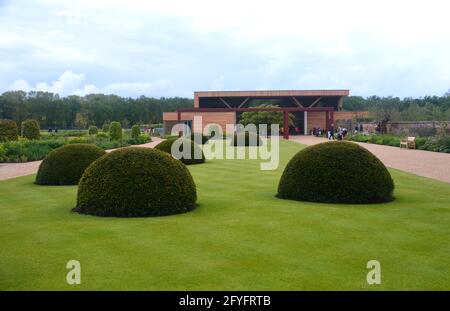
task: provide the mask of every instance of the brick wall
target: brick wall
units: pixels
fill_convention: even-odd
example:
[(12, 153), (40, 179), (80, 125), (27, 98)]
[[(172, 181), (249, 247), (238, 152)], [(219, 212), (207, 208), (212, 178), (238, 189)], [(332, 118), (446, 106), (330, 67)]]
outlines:
[[(226, 124), (236, 124), (236, 116), (235, 112), (182, 112), (181, 115), (181, 121), (188, 121), (186, 120), (194, 121), (194, 116), (202, 116), (202, 124), (196, 124), (193, 122), (193, 132), (202, 132), (205, 127), (209, 124), (217, 124), (222, 127), (222, 130), (225, 131)], [(165, 133), (169, 133), (173, 125), (177, 123), (177, 112), (167, 112), (163, 113), (163, 117), (164, 123)]]
[(322, 111), (308, 111), (307, 115), (307, 119), (308, 133), (309, 134), (311, 130), (315, 127), (317, 128), (319, 125), (322, 129), (326, 129), (326, 112)]

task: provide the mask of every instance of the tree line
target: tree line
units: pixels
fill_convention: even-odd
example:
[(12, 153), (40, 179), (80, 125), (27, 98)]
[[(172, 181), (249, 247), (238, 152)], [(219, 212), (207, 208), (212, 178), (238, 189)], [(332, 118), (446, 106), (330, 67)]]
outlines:
[(428, 96), (421, 98), (407, 98), (401, 99), (397, 97), (385, 97), (373, 96), (365, 98), (358, 96), (350, 96), (344, 99), (343, 109), (349, 111), (373, 111), (377, 120), (381, 121), (385, 119), (388, 121), (446, 121), (450, 120), (450, 94), (446, 94), (443, 96)]
[[(120, 121), (125, 128), (133, 124), (153, 124), (162, 122), (162, 113), (177, 110), (175, 109), (193, 107), (193, 100), (189, 98), (174, 97), (170, 98), (155, 98), (143, 96), (134, 99), (115, 95), (93, 94), (82, 96), (73, 96), (61, 97), (57, 94), (46, 92), (7, 91), (0, 95), (0, 119), (13, 119), (18, 124), (27, 119), (36, 119), (43, 128), (53, 127), (66, 128), (85, 128), (91, 125), (101, 126), (112, 121)], [(450, 93), (443, 96), (429, 96), (421, 98), (407, 98), (370, 96), (372, 97), (348, 96), (344, 101), (343, 109), (349, 111), (373, 111), (377, 120), (402, 121), (437, 121), (450, 120)]]
[(32, 92), (26, 93), (22, 91), (8, 91), (0, 95), (0, 119), (12, 119), (18, 124), (27, 119), (36, 119), (43, 128), (53, 127), (66, 128), (85, 128), (91, 125), (101, 126), (112, 121), (120, 121), (125, 128), (135, 124), (154, 124), (162, 122), (162, 113), (168, 111), (174, 111), (179, 108), (193, 107), (193, 99), (177, 97), (169, 98), (155, 98), (143, 96), (135, 99), (122, 97), (115, 95), (93, 94), (82, 96), (74, 96), (61, 97), (57, 94), (46, 92)]

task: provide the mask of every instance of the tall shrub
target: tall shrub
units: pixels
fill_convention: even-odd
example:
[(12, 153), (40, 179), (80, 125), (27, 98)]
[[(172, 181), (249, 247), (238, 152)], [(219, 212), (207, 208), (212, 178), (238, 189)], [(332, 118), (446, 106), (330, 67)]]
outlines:
[(33, 119), (29, 119), (22, 122), (22, 126), (21, 130), (23, 138), (34, 139), (39, 139), (40, 137), (40, 129), (39, 125), (37, 121)]
[(132, 129), (131, 130), (131, 137), (134, 138), (138, 138), (141, 132), (140, 131), (140, 126), (138, 125), (133, 125)]
[(5, 119), (0, 119), (0, 141), (13, 141), (18, 140), (18, 129), (17, 125), (13, 120)]
[(122, 138), (122, 127), (120, 122), (115, 121), (110, 123), (110, 136), (111, 140), (121, 140)]

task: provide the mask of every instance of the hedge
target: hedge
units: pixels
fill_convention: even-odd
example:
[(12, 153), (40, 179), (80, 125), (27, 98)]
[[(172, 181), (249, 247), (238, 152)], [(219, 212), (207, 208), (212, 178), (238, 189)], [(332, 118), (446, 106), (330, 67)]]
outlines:
[(69, 144), (56, 149), (50, 152), (41, 163), (36, 178), (35, 183), (41, 185), (74, 185), (78, 183), (85, 169), (94, 161), (106, 153), (104, 150), (94, 145), (84, 144)]
[(332, 203), (373, 203), (391, 201), (393, 197), (394, 184), (390, 174), (381, 161), (366, 149), (354, 143), (348, 142), (327, 142), (305, 148), (297, 153), (290, 161), (286, 167), (280, 180), (278, 188), (278, 197), (284, 199)]
[(16, 122), (12, 120), (6, 119), (0, 119), (0, 141), (14, 141), (18, 140), (18, 128)]
[(80, 181), (77, 198), (77, 205), (73, 210), (80, 213), (100, 216), (133, 217), (160, 216), (182, 213), (193, 210), (196, 206), (197, 197), (195, 184), (189, 171), (181, 162), (176, 160), (166, 153), (156, 149), (130, 147), (117, 150), (106, 155), (91, 164), (84, 173)]

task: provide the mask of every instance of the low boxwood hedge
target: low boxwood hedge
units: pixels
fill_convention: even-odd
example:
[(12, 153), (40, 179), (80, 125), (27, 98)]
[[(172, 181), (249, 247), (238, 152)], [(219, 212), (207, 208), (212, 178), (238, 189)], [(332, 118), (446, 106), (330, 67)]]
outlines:
[(73, 185), (78, 183), (85, 169), (94, 161), (105, 154), (105, 151), (95, 145), (85, 144), (68, 144), (54, 150), (49, 153), (44, 159), (40, 165), (36, 178), (35, 183), (41, 185)]
[(348, 142), (327, 142), (305, 148), (297, 153), (290, 161), (286, 167), (280, 180), (278, 188), (278, 197), (284, 199), (319, 202), (336, 203), (372, 203), (389, 201), (393, 199), (394, 184), (390, 174), (381, 161), (366, 149), (354, 143)]
[[(186, 143), (190, 145), (191, 150), (190, 157), (184, 157), (184, 156), (180, 159), (183, 163), (187, 165), (205, 163), (205, 157), (202, 150), (199, 145), (191, 140), (184, 138), (173, 137), (165, 140), (158, 144), (155, 148), (165, 152), (171, 154), (172, 144), (180, 138), (182, 143), (180, 149), (181, 153), (183, 150), (183, 144)], [(196, 159), (194, 154), (201, 154), (201, 158)]]
[(100, 216), (135, 217), (158, 216), (182, 213), (192, 210), (196, 207), (196, 187), (192, 177), (186, 166), (166, 153), (155, 149), (130, 147), (117, 150), (106, 155), (91, 164), (86, 170), (81, 178), (78, 191), (76, 212)]

